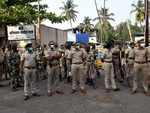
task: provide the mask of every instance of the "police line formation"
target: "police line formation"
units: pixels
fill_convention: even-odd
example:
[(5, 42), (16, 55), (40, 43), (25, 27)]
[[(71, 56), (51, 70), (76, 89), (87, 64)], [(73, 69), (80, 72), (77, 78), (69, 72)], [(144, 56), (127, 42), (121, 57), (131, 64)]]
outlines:
[[(77, 93), (79, 88), (82, 95), (86, 95), (87, 91), (84, 85), (88, 85), (96, 89), (97, 87), (96, 81), (98, 76), (102, 75), (102, 72), (104, 72), (104, 80), (106, 92), (107, 94), (111, 91), (119, 91), (120, 89), (116, 83), (126, 83), (131, 90), (131, 95), (136, 93), (141, 82), (143, 87), (143, 92), (146, 96), (150, 95), (148, 88), (150, 84), (150, 75), (149, 71), (150, 67), (150, 47), (143, 47), (140, 42), (134, 43), (130, 43), (127, 48), (123, 49), (122, 48), (119, 43), (105, 44), (103, 51), (99, 52), (95, 47), (95, 45), (87, 45), (76, 43), (71, 45), (63, 44), (59, 47), (51, 40), (48, 45), (40, 46), (36, 46), (31, 43), (27, 44), (24, 51), (18, 51), (17, 46), (18, 45), (14, 45), (4, 51), (0, 48), (0, 80), (4, 72), (10, 77), (10, 86), (13, 91), (16, 91), (18, 87), (24, 86), (24, 99), (25, 101), (29, 99), (33, 96), (40, 96), (39, 91), (39, 84), (38, 80), (47, 79), (47, 95), (50, 97), (56, 94), (64, 95), (63, 89), (60, 84), (61, 81), (66, 81), (72, 83), (72, 87), (71, 94)], [(98, 62), (102, 63), (102, 67), (98, 67)]]

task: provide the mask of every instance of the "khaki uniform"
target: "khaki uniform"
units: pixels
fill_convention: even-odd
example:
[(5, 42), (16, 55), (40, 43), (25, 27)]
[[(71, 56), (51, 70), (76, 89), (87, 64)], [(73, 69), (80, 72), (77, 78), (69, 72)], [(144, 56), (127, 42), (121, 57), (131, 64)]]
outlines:
[(139, 80), (142, 81), (143, 87), (145, 92), (148, 92), (148, 84), (146, 83), (147, 75), (147, 69), (148, 65), (146, 61), (147, 61), (147, 52), (146, 48), (135, 48), (134, 51), (134, 60), (135, 58), (134, 65), (134, 70), (133, 85), (133, 91), (136, 91), (138, 87), (138, 82)]
[(48, 84), (47, 85), (48, 89), (48, 93), (58, 90), (60, 88), (59, 81), (60, 69), (59, 62), (60, 58), (55, 58), (59, 55), (60, 55), (59, 51), (55, 50), (57, 49), (53, 50), (49, 49), (46, 56), (48, 60), (47, 70), (48, 74)]
[(70, 75), (71, 71), (71, 63), (69, 59), (68, 61), (68, 56), (70, 52), (71, 51), (67, 49), (66, 48), (65, 53), (66, 64), (67, 72), (66, 71), (67, 75), (66, 73), (67, 77), (72, 76)]
[(37, 82), (36, 67), (36, 54), (34, 52), (31, 54), (30, 54), (27, 52), (25, 52), (22, 56), (21, 60), (24, 61), (24, 90), (25, 96), (26, 96), (30, 95), (30, 92), (33, 94), (38, 92)]
[(133, 77), (134, 71), (133, 72), (134, 68), (134, 50), (135, 49), (131, 48), (126, 51), (127, 59), (127, 79), (129, 77)]
[[(118, 88), (116, 86), (116, 84), (114, 76), (114, 70), (112, 62), (112, 52), (108, 50), (105, 50), (104, 55), (104, 66), (105, 80), (105, 85), (106, 89), (110, 89), (111, 86), (113, 89), (114, 89)], [(111, 81), (111, 85), (110, 84)]]
[(65, 74), (66, 76), (65, 69), (66, 62), (65, 59), (65, 50), (64, 49), (60, 49), (59, 51), (61, 55), (60, 62), (60, 67), (61, 79), (65, 79)]
[(79, 78), (80, 85), (80, 88), (83, 90), (85, 88), (84, 83), (85, 72), (84, 67), (86, 66), (83, 65), (84, 61), (84, 60), (86, 57), (86, 56), (82, 50), (80, 49), (78, 50), (74, 49), (69, 53), (68, 58), (69, 59), (73, 60), (72, 61), (71, 69), (72, 77), (72, 89), (75, 90), (76, 90), (77, 86), (77, 82)]
[(115, 46), (112, 50), (112, 60), (114, 68), (114, 72), (115, 76), (117, 79), (117, 80), (122, 81), (123, 77), (122, 78), (121, 68), (121, 64), (120, 53), (120, 49), (116, 47)]

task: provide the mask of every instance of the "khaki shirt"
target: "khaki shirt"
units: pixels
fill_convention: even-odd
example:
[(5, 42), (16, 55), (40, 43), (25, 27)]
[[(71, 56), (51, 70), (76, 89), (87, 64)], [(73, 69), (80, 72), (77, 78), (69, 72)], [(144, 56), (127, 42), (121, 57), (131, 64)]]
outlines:
[(118, 47), (114, 47), (112, 50), (112, 56), (114, 59), (119, 58), (120, 58), (121, 52), (120, 54), (120, 49)]
[(49, 65), (54, 66), (55, 65), (59, 65), (60, 61), (59, 63), (59, 59), (57, 59), (53, 58), (60, 55), (60, 54), (58, 50), (54, 50), (48, 49), (47, 54), (46, 52), (46, 56), (48, 60)]
[(104, 61), (112, 61), (112, 51), (109, 51), (107, 48), (104, 52)]
[(32, 54), (30, 54), (26, 51), (21, 57), (21, 61), (25, 60), (24, 61), (24, 66), (26, 67), (30, 66), (35, 67), (36, 65), (36, 55), (34, 51)]
[(146, 62), (147, 55), (147, 51), (146, 48), (144, 48), (138, 49), (140, 48), (135, 48), (133, 53), (134, 55), (135, 62)]
[(126, 50), (125, 54), (128, 55), (129, 60), (130, 58), (134, 58), (134, 49), (130, 48)]
[(80, 49), (78, 50), (75, 49), (71, 51), (70, 52), (68, 56), (69, 57), (67, 58), (72, 60), (72, 64), (74, 64), (83, 63), (85, 58), (86, 58), (86, 54), (83, 52), (84, 51)]

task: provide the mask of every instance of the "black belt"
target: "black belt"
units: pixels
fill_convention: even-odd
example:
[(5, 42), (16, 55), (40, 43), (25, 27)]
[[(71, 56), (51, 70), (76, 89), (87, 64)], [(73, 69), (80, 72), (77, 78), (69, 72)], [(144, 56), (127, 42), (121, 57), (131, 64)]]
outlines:
[(112, 63), (112, 61), (103, 61), (107, 63)]
[(30, 69), (35, 69), (35, 67), (30, 67), (26, 66), (23, 68)]
[(129, 58), (130, 60), (134, 60), (134, 58)]
[(74, 64), (83, 64), (83, 62), (77, 62), (75, 63), (71, 63)]
[(148, 62), (135, 61), (135, 63), (140, 64), (144, 64)]

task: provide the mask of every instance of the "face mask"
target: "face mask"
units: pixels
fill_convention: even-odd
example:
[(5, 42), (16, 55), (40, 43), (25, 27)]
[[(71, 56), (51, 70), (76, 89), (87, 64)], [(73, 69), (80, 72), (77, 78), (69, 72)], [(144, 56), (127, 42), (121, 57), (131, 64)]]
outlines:
[(76, 49), (79, 49), (80, 47), (81, 46), (76, 46)]
[(50, 45), (50, 48), (53, 49), (54, 49), (54, 45)]
[(33, 53), (33, 48), (28, 48), (28, 51), (30, 54)]

